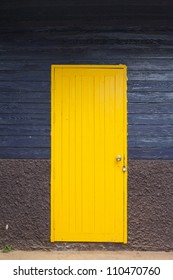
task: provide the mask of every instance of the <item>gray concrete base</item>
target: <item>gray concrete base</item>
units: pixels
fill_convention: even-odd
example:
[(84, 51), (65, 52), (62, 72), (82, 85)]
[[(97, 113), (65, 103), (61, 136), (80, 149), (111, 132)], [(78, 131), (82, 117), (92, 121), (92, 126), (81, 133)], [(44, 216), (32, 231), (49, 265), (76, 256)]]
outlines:
[(173, 260), (173, 252), (154, 252), (148, 251), (146, 252), (140, 251), (105, 251), (54, 251), (12, 251), (14, 252), (6, 253), (0, 253), (0, 260)]

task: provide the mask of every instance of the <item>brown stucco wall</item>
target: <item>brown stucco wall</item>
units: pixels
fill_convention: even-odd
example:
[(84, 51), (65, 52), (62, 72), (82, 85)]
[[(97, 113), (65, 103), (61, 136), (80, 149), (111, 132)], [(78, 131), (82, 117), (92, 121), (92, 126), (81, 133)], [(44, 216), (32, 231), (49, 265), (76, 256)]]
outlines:
[[(127, 245), (107, 243), (50, 243), (49, 239), (50, 231), (50, 160), (3, 160), (0, 160), (0, 247), (7, 245), (11, 245), (15, 248), (24, 249), (44, 248), (71, 249), (114, 249), (161, 250), (173, 250), (173, 161), (169, 160), (129, 160), (129, 167), (128, 196), (128, 233), (129, 239)], [(8, 229), (5, 228), (8, 224)]]

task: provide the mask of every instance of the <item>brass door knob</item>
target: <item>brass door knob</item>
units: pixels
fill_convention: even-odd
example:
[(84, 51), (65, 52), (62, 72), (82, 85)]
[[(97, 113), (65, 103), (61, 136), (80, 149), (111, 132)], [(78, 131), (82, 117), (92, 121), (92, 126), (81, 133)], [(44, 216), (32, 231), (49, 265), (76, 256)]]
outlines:
[(116, 161), (119, 162), (120, 162), (122, 158), (119, 154), (116, 158)]

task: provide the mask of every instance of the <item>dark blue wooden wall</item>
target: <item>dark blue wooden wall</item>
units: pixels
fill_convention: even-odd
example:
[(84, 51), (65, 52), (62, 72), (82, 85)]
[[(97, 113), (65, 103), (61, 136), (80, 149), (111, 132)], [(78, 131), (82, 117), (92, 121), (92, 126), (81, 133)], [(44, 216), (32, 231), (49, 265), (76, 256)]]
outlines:
[(29, 1), (26, 6), (19, 1), (14, 1), (8, 6), (6, 1), (2, 1), (0, 13), (0, 158), (50, 158), (50, 64), (126, 64), (128, 68), (128, 127), (129, 135), (128, 139), (129, 153), (129, 158), (138, 159), (173, 159), (173, 16), (173, 6), (168, 6), (168, 1), (157, 1), (157, 6), (151, 1), (145, 1), (143, 5), (135, 6), (136, 1), (131, 1), (132, 6), (123, 5), (111, 5), (112, 1), (107, 1), (107, 6), (102, 3), (99, 7), (97, 2), (89, 1), (86, 6), (79, 5), (79, 1), (66, 2), (66, 6), (59, 2), (43, 0), (40, 6), (36, 5), (34, 1)]

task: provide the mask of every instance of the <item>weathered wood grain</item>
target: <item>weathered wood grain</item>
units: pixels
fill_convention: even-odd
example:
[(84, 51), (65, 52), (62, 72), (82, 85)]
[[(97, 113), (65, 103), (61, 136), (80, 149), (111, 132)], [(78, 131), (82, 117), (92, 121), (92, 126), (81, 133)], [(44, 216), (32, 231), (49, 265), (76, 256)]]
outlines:
[(16, 91), (15, 88), (13, 92), (1, 92), (0, 95), (0, 102), (3, 103), (36, 103), (48, 103), (46, 104), (50, 103), (50, 92), (29, 92), (29, 93), (25, 91)]
[(161, 70), (147, 71), (129, 71), (128, 76), (129, 80), (144, 81), (167, 81), (165, 82), (172, 81), (173, 79), (173, 71), (165, 71), (164, 68), (160, 71)]
[(50, 114), (47, 112), (40, 114), (29, 114), (31, 113), (25, 114), (10, 114), (12, 113), (6, 114), (0, 114), (0, 125), (21, 125), (19, 124), (28, 125), (28, 124), (35, 125), (50, 125)]
[(13, 58), (9, 60), (9, 58), (5, 59), (1, 59), (0, 63), (0, 67), (1, 75), (5, 71), (9, 71), (13, 73), (18, 72), (25, 74), (26, 73), (22, 71), (34, 72), (41, 71), (45, 72), (50, 73), (51, 64), (68, 64), (66, 63), (73, 64), (126, 64), (128, 67), (128, 76), (135, 74), (130, 72), (134, 70), (138, 72), (151, 71), (160, 71), (164, 72), (173, 70), (173, 59), (165, 59), (158, 57), (153, 59), (145, 58), (123, 58), (119, 57), (116, 61), (114, 58), (101, 60), (96, 58), (94, 59), (76, 58), (75, 60), (72, 58), (67, 61), (66, 57), (62, 57), (57, 60), (57, 58), (47, 59), (35, 59), (31, 57), (27, 60), (18, 58)]
[(45, 148), (49, 148), (50, 146), (50, 137), (46, 136), (27, 136), (23, 136), (20, 135), (16, 136), (0, 136), (0, 139), (1, 147), (27, 147), (31, 148), (34, 147)]
[(129, 80), (128, 83), (128, 90), (130, 91), (137, 92), (141, 91), (144, 92), (153, 91), (168, 92), (172, 92), (173, 90), (173, 81), (161, 81), (157, 80), (153, 81), (133, 81)]
[(134, 159), (172, 159), (173, 157), (173, 148), (148, 148), (144, 149), (138, 148), (133, 148), (129, 149), (129, 158)]
[[(128, 2), (128, 7), (112, 0), (102, 2), (94, 0), (90, 1), (68, 0), (64, 2), (44, 0), (40, 2), (31, 0), (26, 3), (16, 0), (8, 4), (6, 0), (1, 2), (0, 19), (0, 34), (1, 38), (0, 47), (0, 158), (50, 158), (50, 92), (51, 88), (50, 77), (50, 64), (126, 64), (128, 68), (128, 136), (129, 158), (148, 159), (156, 159), (160, 158), (173, 159), (173, 42), (173, 5), (167, 0), (158, 0), (155, 6), (153, 0), (140, 1), (134, 0)], [(72, 2), (79, 5), (73, 7)]]
[[(172, 39), (173, 32), (165, 33), (164, 31), (160, 31), (160, 34), (152, 32), (148, 34), (144, 31), (128, 32), (128, 34), (125, 30), (117, 33), (115, 29), (113, 32), (108, 32), (104, 31), (100, 32), (78, 32), (73, 31), (69, 32), (64, 32), (56, 30), (49, 32), (44, 33), (37, 31), (17, 32), (19, 33), (14, 32), (14, 36), (10, 33), (6, 35), (1, 44), (1, 51), (3, 51), (2, 47), (4, 48), (4, 52), (6, 51), (10, 51), (9, 40), (11, 40), (13, 45), (13, 49), (24, 50), (22, 49), (29, 50), (31, 47), (31, 42), (33, 50), (38, 46), (41, 52), (50, 49), (55, 50), (61, 47), (82, 46), (92, 48), (92, 46), (97, 46), (111, 48), (109, 47), (114, 47), (114, 49), (122, 48), (127, 50), (129, 47), (142, 48), (149, 48), (153, 47), (158, 48), (166, 48), (168, 49), (173, 47), (173, 37)], [(37, 33), (37, 40), (35, 40), (35, 33)], [(46, 36), (43, 35), (46, 34)]]
[(10, 2), (4, 1), (2, 1), (1, 7), (6, 9), (10, 7), (12, 8), (17, 7), (15, 8), (24, 7), (26, 8), (31, 7), (37, 7), (39, 8), (41, 4), (44, 7), (51, 6), (55, 7), (68, 6), (86, 6), (103, 5), (123, 5), (127, 4), (130, 6), (138, 6), (136, 5), (149, 6), (156, 5), (161, 7), (166, 5), (171, 6), (172, 4), (173, 3), (168, 0), (157, 0), (157, 2), (154, 0), (140, 0), (142, 1), (135, 0), (131, 0), (129, 3), (129, 0), (124, 0), (121, 2), (118, 0), (105, 0), (107, 1), (93, 0), (84, 1), (78, 0), (70, 0), (62, 1), (52, 0), (48, 2), (47, 0), (40, 0), (34, 1), (36, 0), (31, 0), (26, 2), (22, 2), (19, 0), (15, 0)]
[(120, 45), (117, 49), (113, 45), (109, 45), (109, 47), (100, 45), (101, 46), (93, 46), (95, 45), (87, 46), (82, 46), (73, 44), (70, 46), (66, 46), (60, 45), (53, 48), (45, 48), (41, 50), (37, 47), (33, 48), (32, 46), (27, 51), (25, 48), (0, 50), (0, 59), (4, 59), (9, 60), (16, 58), (16, 60), (20, 59), (24, 60), (28, 60), (35, 56), (38, 59), (48, 60), (49, 58), (53, 64), (53, 60), (56, 64), (59, 59), (62, 60), (63, 56), (67, 64), (69, 59), (75, 63), (75, 60), (83, 59), (81, 60), (88, 59), (93, 60), (99, 59), (101, 63), (109, 59), (114, 64), (115, 59), (119, 59), (122, 60), (130, 58), (138, 58), (155, 59), (158, 57), (165, 59), (172, 58), (173, 48), (155, 48), (153, 47), (149, 48), (141, 46), (140, 48), (127, 46), (123, 49)]
[(172, 137), (173, 133), (173, 125), (164, 125), (166, 124), (160, 125), (156, 125), (148, 124), (146, 125), (143, 124), (139, 125), (128, 125), (128, 136), (131, 137), (138, 137), (142, 139), (144, 137)]
[(129, 125), (128, 130), (128, 146), (130, 151), (132, 147), (133, 148), (139, 148), (143, 149), (148, 148), (159, 148), (161, 149), (166, 147), (167, 148), (172, 148), (173, 146), (173, 136), (172, 138), (173, 132), (173, 124), (172, 126), (162, 125), (158, 126), (154, 125), (139, 125), (133, 126), (135, 125)]
[[(145, 105), (144, 103), (165, 103), (165, 100), (168, 104), (169, 103), (173, 102), (173, 92), (147, 92), (143, 91), (145, 92), (128, 92), (128, 102), (131, 103), (143, 103)], [(151, 104), (150, 105), (151, 107)]]
[(29, 93), (34, 91), (37, 92), (49, 92), (50, 90), (50, 82), (40, 81), (31, 81), (33, 80), (27, 81), (10, 81), (10, 79), (7, 83), (7, 81), (1, 81), (0, 84), (0, 92), (24, 92), (22, 91), (27, 92)]
[(34, 124), (36, 123), (34, 120), (32, 124), (11, 124), (4, 124), (0, 125), (0, 135), (3, 136), (40, 136), (47, 136), (47, 138), (50, 134), (50, 125), (38, 124)]
[[(173, 125), (173, 114), (129, 114), (128, 117), (128, 121), (129, 125), (153, 125), (157, 126), (164, 125)], [(163, 131), (160, 131), (160, 135), (162, 132)]]
[(88, 19), (84, 17), (81, 19), (77, 17), (73, 18), (73, 21), (69, 18), (64, 19), (57, 17), (51, 20), (45, 19), (43, 20), (39, 18), (30, 20), (28, 19), (21, 19), (9, 20), (7, 25), (7, 20), (0, 19), (1, 24), (0, 27), (0, 32), (7, 35), (9, 33), (14, 34), (29, 32), (41, 33), (50, 32), (65, 32), (69, 34), (71, 32), (81, 33), (83, 34), (87, 32), (98, 32), (96, 33), (105, 32), (115, 32), (113, 33), (123, 32), (126, 34), (129, 32), (133, 33), (137, 33), (139, 32), (147, 34), (162, 34), (162, 32), (168, 34), (173, 32), (172, 20), (166, 16), (161, 18), (151, 17), (146, 20), (146, 18), (140, 17), (141, 18), (126, 17), (125, 21), (123, 17), (105, 17), (98, 21), (93, 18)]
[(173, 148), (173, 140), (172, 136), (162, 136), (158, 135), (150, 137), (149, 136), (145, 136), (145, 133), (143, 136), (136, 138), (138, 137), (133, 136), (128, 138), (128, 145), (130, 149), (133, 148), (163, 148), (167, 147), (168, 148)]
[(143, 4), (130, 6), (131, 5), (107, 5), (104, 1), (104, 5), (99, 5), (97, 4), (81, 6), (83, 5), (73, 5), (55, 6), (57, 5), (52, 6), (48, 5), (43, 7), (42, 5), (38, 6), (31, 6), (27, 5), (18, 7), (14, 7), (16, 6), (5, 8), (0, 10), (0, 15), (1, 19), (16, 19), (20, 20), (25, 19), (25, 20), (34, 19), (40, 18), (41, 19), (56, 19), (57, 17), (62, 19), (66, 18), (70, 18), (72, 19), (76, 17), (81, 17), (79, 18), (86, 17), (93, 18), (97, 19), (101, 17), (116, 17), (120, 18), (120, 17), (124, 16), (124, 18), (132, 16), (136, 18), (140, 18), (142, 17), (149, 18), (154, 17), (165, 18), (165, 16), (171, 18), (172, 5), (161, 5), (163, 6), (152, 5), (148, 6)]
[(47, 70), (35, 71), (34, 68), (33, 69), (29, 71), (29, 70), (22, 71), (10, 70), (1, 70), (0, 73), (0, 81), (36, 81), (41, 81), (49, 82), (50, 80), (50, 75), (51, 73), (49, 67)]
[(43, 103), (39, 102), (41, 103), (0, 103), (0, 114), (12, 114), (10, 115), (17, 114), (25, 114), (27, 113), (31, 115), (34, 114), (40, 114), (49, 113), (50, 111), (50, 104), (48, 103)]
[(50, 149), (48, 148), (28, 148), (19, 148), (15, 147), (14, 149), (13, 147), (3, 148), (5, 147), (1, 148), (0, 146), (0, 155), (1, 159), (39, 159), (49, 159), (50, 157)]
[(148, 102), (142, 103), (129, 103), (128, 106), (128, 110), (130, 114), (134, 114), (133, 113), (142, 115), (143, 114), (148, 114), (152, 115), (157, 114), (173, 114), (173, 99), (171, 104), (171, 102), (169, 103), (146, 103)]

